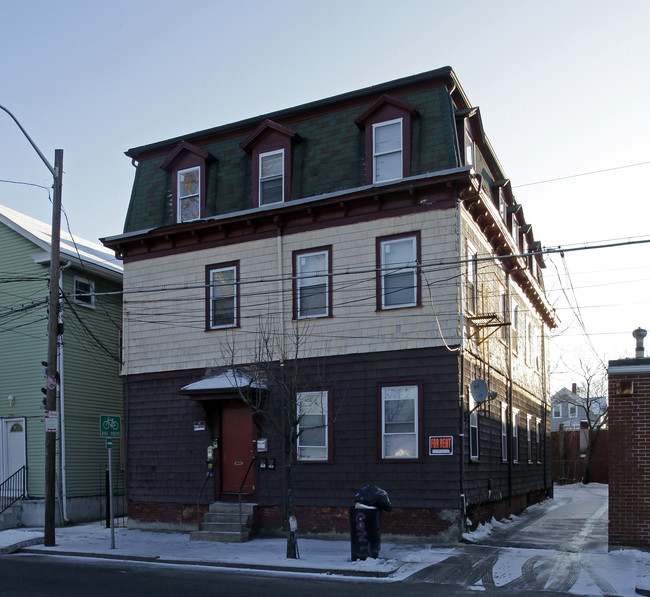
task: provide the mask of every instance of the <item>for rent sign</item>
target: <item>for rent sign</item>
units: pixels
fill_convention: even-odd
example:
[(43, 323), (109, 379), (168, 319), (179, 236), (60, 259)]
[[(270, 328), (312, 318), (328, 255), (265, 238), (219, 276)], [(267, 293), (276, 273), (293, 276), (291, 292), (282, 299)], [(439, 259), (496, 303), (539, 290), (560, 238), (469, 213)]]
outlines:
[(429, 455), (433, 456), (442, 455), (453, 455), (453, 436), (429, 436)]

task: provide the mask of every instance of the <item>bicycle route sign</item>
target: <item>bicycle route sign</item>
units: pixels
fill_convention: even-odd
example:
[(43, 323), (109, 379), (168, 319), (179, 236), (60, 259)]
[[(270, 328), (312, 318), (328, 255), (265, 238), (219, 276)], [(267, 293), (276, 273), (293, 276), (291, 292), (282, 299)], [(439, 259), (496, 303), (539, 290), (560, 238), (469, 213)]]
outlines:
[(111, 438), (121, 438), (121, 417), (114, 415), (100, 415), (100, 437)]

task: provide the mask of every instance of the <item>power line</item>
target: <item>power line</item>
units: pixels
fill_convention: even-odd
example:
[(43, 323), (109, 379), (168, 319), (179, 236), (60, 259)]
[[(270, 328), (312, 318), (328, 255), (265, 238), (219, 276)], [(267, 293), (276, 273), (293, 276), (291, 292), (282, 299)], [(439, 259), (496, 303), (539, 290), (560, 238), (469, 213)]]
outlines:
[(570, 175), (528, 183), (517, 185), (513, 185), (513, 188), (519, 188), (564, 180), (581, 177), (613, 171), (641, 166), (650, 164), (650, 160), (645, 162), (642, 162), (609, 168), (588, 172)]

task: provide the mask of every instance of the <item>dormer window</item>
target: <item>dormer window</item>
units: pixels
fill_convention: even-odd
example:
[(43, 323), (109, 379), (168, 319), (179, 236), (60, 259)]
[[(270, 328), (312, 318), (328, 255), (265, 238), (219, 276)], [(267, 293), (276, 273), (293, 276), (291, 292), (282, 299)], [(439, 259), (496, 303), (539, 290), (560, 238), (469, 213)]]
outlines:
[(282, 150), (260, 154), (259, 159), (259, 202), (260, 206), (284, 201), (284, 150)]
[(402, 175), (403, 158), (402, 157), (403, 138), (402, 127), (403, 119), (398, 119), (392, 121), (373, 124), (373, 175), (375, 183), (401, 179)]
[(517, 245), (518, 248), (520, 245), (520, 227), (518, 222), (516, 216), (513, 215), (512, 220), (512, 235), (516, 245)]
[(252, 155), (252, 199), (253, 207), (260, 207), (288, 201), (291, 197), (292, 143), (300, 138), (295, 132), (271, 120), (265, 120), (240, 144), (241, 148)]
[(504, 222), (507, 222), (507, 204), (503, 188), (500, 186), (498, 196), (498, 206), (501, 217)]
[(177, 214), (177, 222), (183, 222), (190, 221), (200, 218), (200, 167), (196, 167), (178, 171)]
[(366, 184), (374, 184), (398, 180), (411, 175), (410, 167), (411, 155), (411, 123), (413, 116), (418, 113), (415, 107), (399, 99), (384, 95), (375, 102), (354, 121), (359, 128), (365, 131), (365, 157), (366, 169), (365, 178)]
[(172, 181), (171, 190), (171, 217), (174, 223), (181, 223), (196, 220), (204, 216), (207, 177), (206, 170), (206, 164), (209, 154), (195, 146), (185, 142), (180, 142), (161, 164), (161, 168), (170, 172)]
[(473, 166), (475, 163), (475, 149), (474, 142), (470, 133), (468, 125), (466, 123), (464, 139), (465, 157), (465, 166)]

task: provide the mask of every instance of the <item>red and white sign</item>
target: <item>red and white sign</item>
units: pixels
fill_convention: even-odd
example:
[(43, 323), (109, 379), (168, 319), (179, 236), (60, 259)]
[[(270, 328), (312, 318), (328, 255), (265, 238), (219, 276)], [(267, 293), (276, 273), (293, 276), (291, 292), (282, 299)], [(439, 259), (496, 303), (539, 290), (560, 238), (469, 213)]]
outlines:
[(45, 411), (44, 424), (45, 428), (45, 432), (49, 432), (58, 433), (59, 429), (59, 415), (58, 411)]

